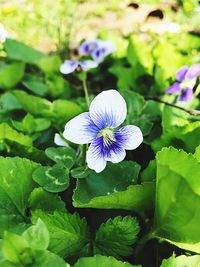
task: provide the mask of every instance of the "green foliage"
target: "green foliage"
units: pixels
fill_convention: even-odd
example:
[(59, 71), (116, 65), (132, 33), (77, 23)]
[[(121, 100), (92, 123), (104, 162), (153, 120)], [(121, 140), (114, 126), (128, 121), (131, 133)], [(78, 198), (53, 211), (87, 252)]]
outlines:
[(128, 47), (127, 55), (127, 59), (130, 64), (134, 67), (134, 74), (135, 78), (142, 75), (147, 73), (152, 74), (154, 62), (152, 55), (152, 44), (148, 46), (147, 47), (146, 42), (145, 40), (141, 40), (135, 36), (132, 36), (130, 39)]
[(0, 266), (22, 266), (41, 267), (48, 266), (62, 267), (67, 266), (63, 259), (56, 255), (46, 250), (48, 246), (49, 242), (49, 234), (47, 229), (44, 223), (39, 219), (38, 219), (35, 225), (31, 226), (26, 230), (25, 230), (21, 236), (10, 232), (5, 232), (2, 248), (3, 253), (2, 254), (2, 261), (0, 262)]
[(41, 166), (36, 169), (33, 174), (33, 180), (37, 183), (48, 192), (61, 192), (67, 189), (69, 185), (69, 169), (66, 168), (59, 164), (55, 164), (54, 166), (50, 167), (46, 166), (46, 167)]
[(155, 151), (159, 151), (163, 146), (167, 146), (172, 145), (177, 148), (181, 148), (188, 152), (192, 152), (193, 153), (196, 147), (199, 143), (200, 126), (200, 122), (198, 121), (194, 121), (194, 116), (192, 116), (181, 110), (165, 106), (163, 110), (162, 117), (163, 134), (162, 134), (160, 138), (154, 141), (152, 146)]
[(193, 256), (189, 256), (181, 255), (183, 256), (175, 257), (173, 256), (167, 259), (164, 259), (160, 267), (172, 267), (170, 266), (177, 267), (196, 267), (200, 265), (200, 256), (198, 255)]
[(69, 169), (74, 165), (76, 157), (76, 151), (69, 147), (61, 147), (57, 148), (53, 147), (50, 147), (45, 150), (46, 155), (55, 162), (59, 164), (61, 164), (67, 168), (69, 168)]
[(50, 119), (58, 124), (62, 124), (77, 115), (82, 111), (80, 107), (75, 103), (74, 102), (60, 99), (55, 101), (51, 102), (44, 98), (42, 98), (35, 96), (30, 95), (22, 91), (15, 90), (13, 92), (19, 102), (25, 111), (29, 112), (33, 115), (38, 116), (42, 116), (46, 118), (50, 118)]
[(39, 219), (38, 220), (35, 225), (34, 225), (30, 227), (23, 233), (23, 237), (29, 244), (33, 249), (42, 250), (44, 250), (48, 248), (49, 242), (49, 233), (44, 223)]
[(157, 155), (157, 173), (156, 196), (156, 206), (155, 219), (156, 223), (155, 230), (155, 235), (161, 238), (163, 238), (176, 245), (182, 248), (199, 253), (200, 251), (200, 235), (199, 230), (200, 208), (200, 198), (199, 194), (200, 178), (200, 164), (193, 155), (185, 153), (184, 151), (175, 149), (171, 147), (169, 148), (163, 148)]
[(0, 88), (3, 89), (7, 90), (10, 89), (16, 85), (17, 85), (18, 82), (20, 82), (24, 75), (24, 71), (25, 67), (24, 63), (20, 62), (5, 63), (1, 62), (0, 65)]
[(87, 244), (89, 236), (88, 235), (88, 231), (86, 221), (85, 219), (81, 219), (78, 214), (75, 213), (73, 214), (55, 211), (52, 215), (40, 210), (35, 210), (32, 215), (32, 222), (36, 222), (38, 218), (41, 218), (47, 227), (49, 231), (50, 235), (50, 241), (49, 250), (63, 257), (67, 257), (71, 256), (75, 254), (79, 254), (86, 244)]
[(125, 161), (116, 165), (114, 164), (108, 164), (107, 168), (102, 172), (98, 174), (94, 172), (89, 173), (85, 179), (79, 179), (77, 182), (77, 186), (74, 192), (73, 201), (73, 205), (76, 207), (88, 207), (92, 208), (117, 209), (121, 208), (129, 210), (133, 210), (142, 211), (151, 207), (153, 202), (154, 194), (154, 188), (155, 186), (153, 182), (149, 182), (140, 184), (136, 184), (138, 175), (140, 169), (139, 165), (133, 162), (129, 161)]
[(21, 108), (21, 106), (14, 95), (9, 92), (7, 92), (3, 94), (0, 97), (0, 114), (15, 110), (16, 110)]
[(13, 39), (7, 39), (5, 43), (5, 49), (7, 53), (8, 58), (14, 60), (18, 60), (27, 63), (31, 64), (35, 64), (38, 60), (45, 56), (44, 54), (28, 46), (21, 42), (17, 41)]
[(18, 132), (10, 127), (8, 124), (4, 123), (3, 123), (1, 124), (0, 125), (0, 140), (8, 140), (14, 142), (16, 142), (22, 145), (27, 146), (32, 146), (32, 139), (30, 137)]
[(151, 102), (150, 103), (145, 101), (143, 96), (135, 92), (126, 90), (128, 91), (122, 91), (122, 95), (123, 95), (126, 101), (128, 109), (128, 112), (126, 120), (127, 124), (132, 124), (137, 126), (141, 129), (144, 136), (148, 135), (150, 132), (153, 126), (154, 121), (159, 117), (160, 113), (158, 109), (154, 106), (154, 111), (150, 113), (149, 110)]
[(31, 134), (37, 132), (43, 131), (49, 128), (51, 124), (51, 123), (48, 119), (42, 118), (35, 118), (30, 114), (28, 113), (23, 119), (21, 122), (12, 120), (12, 124), (18, 131), (22, 131), (26, 133)]
[(48, 87), (40, 78), (33, 75), (27, 74), (26, 74), (22, 82), (23, 85), (32, 92), (37, 95), (42, 96), (46, 95), (48, 91)]
[(73, 267), (94, 267), (92, 266), (99, 267), (135, 267), (142, 267), (138, 265), (132, 265), (127, 262), (122, 262), (117, 260), (113, 257), (109, 257), (98, 255), (93, 256), (95, 257), (90, 257), (80, 258), (78, 261)]
[(66, 210), (65, 208), (65, 204), (58, 195), (50, 193), (46, 191), (42, 188), (41, 187), (39, 188), (35, 188), (31, 193), (29, 199), (29, 207), (33, 210), (39, 209), (43, 210), (47, 212), (51, 212), (57, 210), (64, 212)]
[(46, 190), (49, 192), (59, 192), (63, 191), (67, 189), (69, 185), (69, 169), (74, 165), (76, 156), (76, 153), (72, 148), (68, 147), (60, 147), (58, 148), (50, 147), (45, 150), (46, 155), (55, 162), (57, 163), (51, 167), (49, 166), (41, 166), (36, 169), (33, 174), (33, 180), (36, 182)]
[(35, 184), (31, 177), (33, 172), (38, 165), (35, 163), (26, 159), (18, 158), (20, 157), (12, 158), (6, 158), (0, 157), (0, 166), (1, 164), (0, 173), (0, 200), (1, 204), (0, 209), (0, 214), (1, 226), (0, 228), (1, 236), (4, 229), (8, 229), (10, 225), (12, 225), (18, 221), (22, 221), (22, 217), (26, 216), (26, 209), (28, 205), (28, 198), (31, 192), (35, 186)]
[(140, 230), (140, 228), (137, 219), (130, 216), (127, 216), (123, 218), (119, 216), (112, 219), (110, 219), (106, 222), (102, 224), (99, 228), (96, 233), (95, 242), (95, 254), (111, 255), (117, 258), (119, 258), (122, 256), (127, 256), (132, 254), (133, 250), (131, 246), (135, 243), (138, 234)]

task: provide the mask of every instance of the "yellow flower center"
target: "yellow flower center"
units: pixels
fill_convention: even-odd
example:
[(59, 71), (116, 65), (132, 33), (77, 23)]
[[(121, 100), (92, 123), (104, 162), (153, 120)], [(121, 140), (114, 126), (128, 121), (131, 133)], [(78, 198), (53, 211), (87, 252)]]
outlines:
[(103, 137), (103, 141), (105, 145), (106, 146), (110, 144), (115, 141), (116, 141), (113, 130), (110, 128), (106, 128), (102, 130), (101, 130), (98, 135), (98, 137), (104, 136)]

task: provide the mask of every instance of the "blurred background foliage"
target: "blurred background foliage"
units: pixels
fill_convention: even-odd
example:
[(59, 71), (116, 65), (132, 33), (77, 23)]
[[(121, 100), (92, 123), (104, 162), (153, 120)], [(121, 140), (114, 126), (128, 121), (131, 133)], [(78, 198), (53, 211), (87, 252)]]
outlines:
[(166, 31), (174, 31), (176, 26), (169, 23), (174, 22), (181, 24), (182, 31), (197, 31), (199, 24), (199, 0), (176, 0), (178, 1), (166, 0), (159, 1), (155, 0), (137, 1), (126, 0), (122, 1), (116, 0), (89, 0), (57, 0), (52, 2), (51, 0), (0, 0), (0, 21), (6, 28), (9, 32), (11, 37), (22, 41), (42, 51), (48, 52), (58, 50), (64, 50), (68, 47), (76, 47), (81, 40), (87, 38), (94, 38), (99, 35), (109, 31), (116, 34), (120, 34), (125, 37), (129, 36), (131, 33), (152, 31), (159, 35)]

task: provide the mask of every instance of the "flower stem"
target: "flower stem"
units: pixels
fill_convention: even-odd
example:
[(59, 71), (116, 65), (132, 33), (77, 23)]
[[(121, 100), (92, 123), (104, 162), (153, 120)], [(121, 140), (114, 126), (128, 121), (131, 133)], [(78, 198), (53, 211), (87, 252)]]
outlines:
[(82, 147), (82, 155), (81, 159), (82, 163), (81, 161), (82, 165), (83, 166), (84, 166), (86, 161), (86, 156), (87, 146), (85, 143)]
[(152, 100), (157, 102), (162, 103), (169, 106), (176, 108), (177, 108), (186, 112), (190, 114), (191, 115), (197, 116), (200, 115), (200, 110), (190, 109), (182, 107), (172, 103), (167, 102), (156, 97), (152, 96), (145, 96), (145, 98), (144, 96), (145, 100)]
[(90, 104), (89, 95), (88, 94), (88, 90), (86, 82), (86, 78), (85, 78), (82, 80), (83, 88), (84, 91), (86, 102), (89, 109)]

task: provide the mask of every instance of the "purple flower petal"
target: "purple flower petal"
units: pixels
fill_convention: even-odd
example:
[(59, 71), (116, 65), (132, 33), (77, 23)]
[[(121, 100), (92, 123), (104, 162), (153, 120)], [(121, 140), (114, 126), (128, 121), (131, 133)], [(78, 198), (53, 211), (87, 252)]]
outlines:
[(79, 48), (79, 55), (90, 55), (98, 48), (99, 44), (99, 40), (97, 39), (95, 40), (88, 40), (81, 44)]
[(92, 54), (91, 54), (94, 60), (99, 63), (103, 61), (106, 56), (110, 54), (116, 50), (115, 46), (110, 42), (105, 41), (101, 41), (100, 43), (99, 41), (99, 45), (97, 49), (92, 52)]
[(93, 141), (90, 145), (86, 155), (86, 161), (88, 165), (88, 167), (98, 173), (102, 171), (103, 171), (106, 166), (106, 161), (104, 157), (104, 155), (102, 151), (102, 141), (103, 137), (101, 137), (93, 140)]
[(193, 64), (188, 70), (185, 76), (185, 79), (193, 79), (199, 76), (200, 74), (200, 64)]
[(141, 144), (143, 140), (143, 136), (141, 131), (139, 127), (132, 125), (128, 125), (123, 127), (122, 128), (115, 132), (115, 137), (118, 143), (120, 143), (123, 148), (127, 150), (130, 150), (135, 149)]
[(65, 60), (64, 62), (60, 67), (60, 72), (64, 74), (68, 74), (73, 72), (78, 67), (79, 63), (78, 61), (70, 60)]
[(181, 82), (182, 81), (185, 79), (185, 76), (189, 68), (186, 66), (182, 66), (176, 73), (176, 77), (177, 81)]
[(116, 163), (120, 162), (125, 158), (126, 154), (125, 150), (121, 145), (121, 143), (116, 140), (110, 140), (105, 142), (105, 140), (103, 136), (100, 137), (95, 139), (91, 144), (87, 153), (87, 158), (86, 156), (87, 163), (89, 168), (95, 170), (96, 172), (100, 172), (104, 169), (106, 165), (106, 161), (111, 161), (112, 163)]
[(99, 130), (95, 124), (93, 122), (90, 117), (89, 112), (85, 112), (77, 116), (71, 120), (65, 125), (65, 129), (63, 134), (64, 138), (74, 143), (79, 144), (86, 144), (90, 143), (95, 139), (98, 134)]
[(175, 94), (181, 91), (181, 84), (178, 82), (173, 83), (168, 89), (166, 89), (165, 93), (170, 94)]
[(83, 61), (80, 61), (79, 64), (84, 72), (85, 71), (86, 71), (92, 68), (96, 68), (98, 66), (97, 62), (96, 62), (92, 60), (87, 60)]
[(194, 95), (193, 90), (190, 88), (185, 89), (187, 90), (182, 91), (181, 95), (180, 96), (177, 100), (179, 101), (183, 101), (186, 102), (192, 100)]

